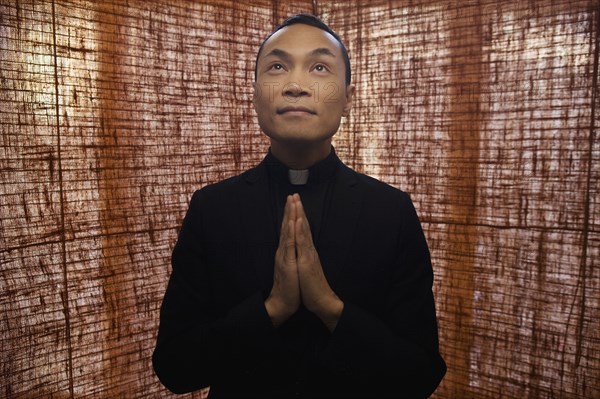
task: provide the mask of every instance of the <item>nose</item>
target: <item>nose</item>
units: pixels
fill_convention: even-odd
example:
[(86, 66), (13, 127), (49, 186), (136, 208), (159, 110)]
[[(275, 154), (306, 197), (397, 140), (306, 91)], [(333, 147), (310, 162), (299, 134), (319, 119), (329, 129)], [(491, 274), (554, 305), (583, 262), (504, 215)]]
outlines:
[(283, 86), (283, 97), (294, 98), (306, 96), (310, 96), (310, 92), (306, 86), (306, 85), (296, 82), (290, 82)]

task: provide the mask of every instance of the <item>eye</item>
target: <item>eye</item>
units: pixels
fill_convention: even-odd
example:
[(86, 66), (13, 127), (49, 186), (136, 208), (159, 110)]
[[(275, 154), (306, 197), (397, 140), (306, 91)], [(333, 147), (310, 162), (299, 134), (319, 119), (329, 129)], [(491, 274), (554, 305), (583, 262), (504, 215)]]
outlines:
[(316, 64), (313, 69), (317, 72), (327, 72), (328, 70), (327, 66), (326, 66), (323, 64)]
[(272, 63), (274, 64), (270, 65), (269, 70), (273, 70), (278, 71), (284, 70), (284, 66), (280, 63)]

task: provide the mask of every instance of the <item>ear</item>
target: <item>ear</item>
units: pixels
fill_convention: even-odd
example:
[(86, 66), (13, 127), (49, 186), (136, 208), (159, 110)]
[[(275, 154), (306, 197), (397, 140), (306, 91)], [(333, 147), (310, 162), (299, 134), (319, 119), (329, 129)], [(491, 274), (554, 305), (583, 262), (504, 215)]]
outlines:
[(344, 106), (342, 116), (346, 117), (349, 116), (352, 107), (355, 94), (356, 88), (354, 84), (350, 84), (346, 86), (346, 94), (345, 92), (346, 99), (346, 103)]

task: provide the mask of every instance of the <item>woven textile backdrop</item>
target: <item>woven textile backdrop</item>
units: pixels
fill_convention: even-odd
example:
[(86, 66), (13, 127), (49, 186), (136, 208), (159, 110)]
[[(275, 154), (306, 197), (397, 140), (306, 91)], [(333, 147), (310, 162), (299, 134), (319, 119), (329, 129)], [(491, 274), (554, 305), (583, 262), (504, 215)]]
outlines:
[(243, 4), (233, 1), (18, 1), (2, 0), (0, 7), (0, 266), (0, 398), (169, 398), (153, 374), (150, 361), (157, 328), (159, 306), (170, 272), (170, 253), (192, 192), (201, 186), (238, 173), (262, 160), (268, 145), (258, 128), (251, 104), (254, 56), (263, 37), (288, 14), (307, 10), (324, 18), (348, 43), (357, 91), (357, 104), (334, 141), (339, 155), (348, 165), (410, 192), (422, 220), (433, 255), (442, 352), (450, 369), (435, 398), (600, 398), (600, 105), (598, 81), (600, 6), (597, 0), (499, 1), (257, 1)]

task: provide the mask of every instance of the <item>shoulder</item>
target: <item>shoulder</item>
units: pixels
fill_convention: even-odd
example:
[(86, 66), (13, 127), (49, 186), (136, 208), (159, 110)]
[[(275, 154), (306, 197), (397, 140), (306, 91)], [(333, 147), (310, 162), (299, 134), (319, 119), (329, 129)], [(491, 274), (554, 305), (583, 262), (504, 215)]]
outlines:
[(410, 201), (409, 194), (402, 190), (376, 178), (354, 170), (343, 164), (342, 170), (342, 174), (354, 180), (354, 183), (358, 189), (364, 192), (367, 198), (375, 199), (379, 201), (383, 199), (393, 201)]
[(351, 196), (354, 195), (359, 199), (356, 205), (360, 204), (359, 208), (361, 217), (367, 223), (372, 223), (369, 221), (377, 220), (380, 226), (387, 225), (403, 224), (407, 219), (418, 219), (417, 212), (410, 196), (407, 192), (366, 174), (358, 172), (346, 167), (343, 172), (346, 176), (344, 179), (352, 182), (349, 190), (344, 192)]
[(260, 165), (243, 172), (240, 174), (212, 183), (206, 185), (195, 191), (192, 197), (192, 203), (205, 202), (211, 202), (216, 201), (220, 203), (223, 202), (228, 202), (238, 197), (248, 186), (250, 184), (261, 178)]

